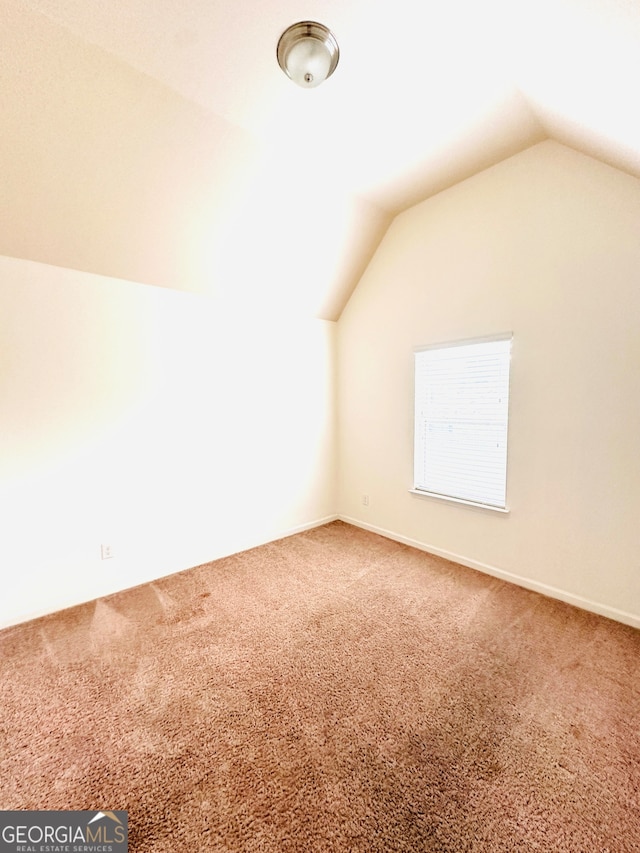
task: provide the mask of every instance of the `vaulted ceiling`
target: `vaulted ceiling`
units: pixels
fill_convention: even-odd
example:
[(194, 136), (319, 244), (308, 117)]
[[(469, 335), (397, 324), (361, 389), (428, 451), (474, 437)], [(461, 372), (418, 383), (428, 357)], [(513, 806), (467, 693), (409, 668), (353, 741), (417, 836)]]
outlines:
[[(636, 0), (478, 0), (252, 0), (251, 4), (222, 0), (21, 0), (3, 0), (0, 15), (2, 38), (0, 62), (1, 253), (166, 287), (203, 293), (225, 305), (277, 311), (294, 310), (329, 319), (337, 318), (395, 213), (549, 136), (640, 178), (640, 3)], [(342, 53), (335, 75), (315, 90), (298, 89), (280, 70), (274, 53), (281, 31), (298, 20), (318, 20), (333, 29)]]

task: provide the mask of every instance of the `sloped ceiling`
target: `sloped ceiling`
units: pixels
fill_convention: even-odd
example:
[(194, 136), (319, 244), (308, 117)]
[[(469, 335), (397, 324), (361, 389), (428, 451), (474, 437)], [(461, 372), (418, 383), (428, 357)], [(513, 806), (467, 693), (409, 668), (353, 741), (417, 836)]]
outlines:
[[(103, 4), (80, 0), (3, 0), (1, 11), (0, 88), (3, 227), (0, 234), (0, 253), (209, 295), (224, 305), (337, 318), (395, 213), (549, 136), (640, 177), (640, 4), (635, 0), (422, 0), (251, 0), (112, 0)], [(280, 72), (274, 53), (280, 34), (291, 22), (319, 19), (334, 31), (342, 53), (335, 75), (316, 90), (300, 90)]]

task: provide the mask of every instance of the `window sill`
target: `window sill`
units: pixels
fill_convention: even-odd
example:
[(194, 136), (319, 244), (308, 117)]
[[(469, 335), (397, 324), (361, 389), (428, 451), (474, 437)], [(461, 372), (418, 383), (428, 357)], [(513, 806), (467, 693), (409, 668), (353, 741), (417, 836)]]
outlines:
[(505, 514), (509, 514), (509, 508), (503, 508), (481, 503), (452, 497), (436, 493), (429, 492), (416, 489), (410, 489), (409, 492), (420, 497), (433, 498), (438, 500), (490, 511)]

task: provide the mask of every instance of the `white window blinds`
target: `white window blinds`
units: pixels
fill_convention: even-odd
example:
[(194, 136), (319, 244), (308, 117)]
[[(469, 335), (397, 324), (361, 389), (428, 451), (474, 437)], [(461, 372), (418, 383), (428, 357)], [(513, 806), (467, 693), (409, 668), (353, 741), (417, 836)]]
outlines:
[(509, 380), (511, 335), (499, 339), (467, 341), (422, 349), (415, 352), (415, 427), (414, 490), (499, 508), (506, 507), (506, 476)]

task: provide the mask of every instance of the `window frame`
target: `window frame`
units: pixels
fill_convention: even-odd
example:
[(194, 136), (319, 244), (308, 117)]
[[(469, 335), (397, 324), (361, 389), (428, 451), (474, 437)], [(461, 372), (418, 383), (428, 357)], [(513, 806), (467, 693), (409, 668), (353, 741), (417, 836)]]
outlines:
[[(508, 462), (511, 397), (511, 367), (513, 352), (513, 332), (505, 332), (499, 334), (437, 343), (416, 347), (413, 351), (413, 392), (414, 396), (413, 429), (413, 488), (409, 489), (411, 494), (427, 498), (434, 498), (438, 500), (505, 514), (509, 513), (507, 498), (508, 478)], [(421, 488), (416, 485), (416, 469), (418, 458), (418, 437), (417, 433), (418, 423), (418, 354), (426, 351), (452, 349), (456, 347), (496, 342), (509, 341), (508, 358), (507, 396), (505, 432), (504, 469), (504, 503), (500, 505)]]

